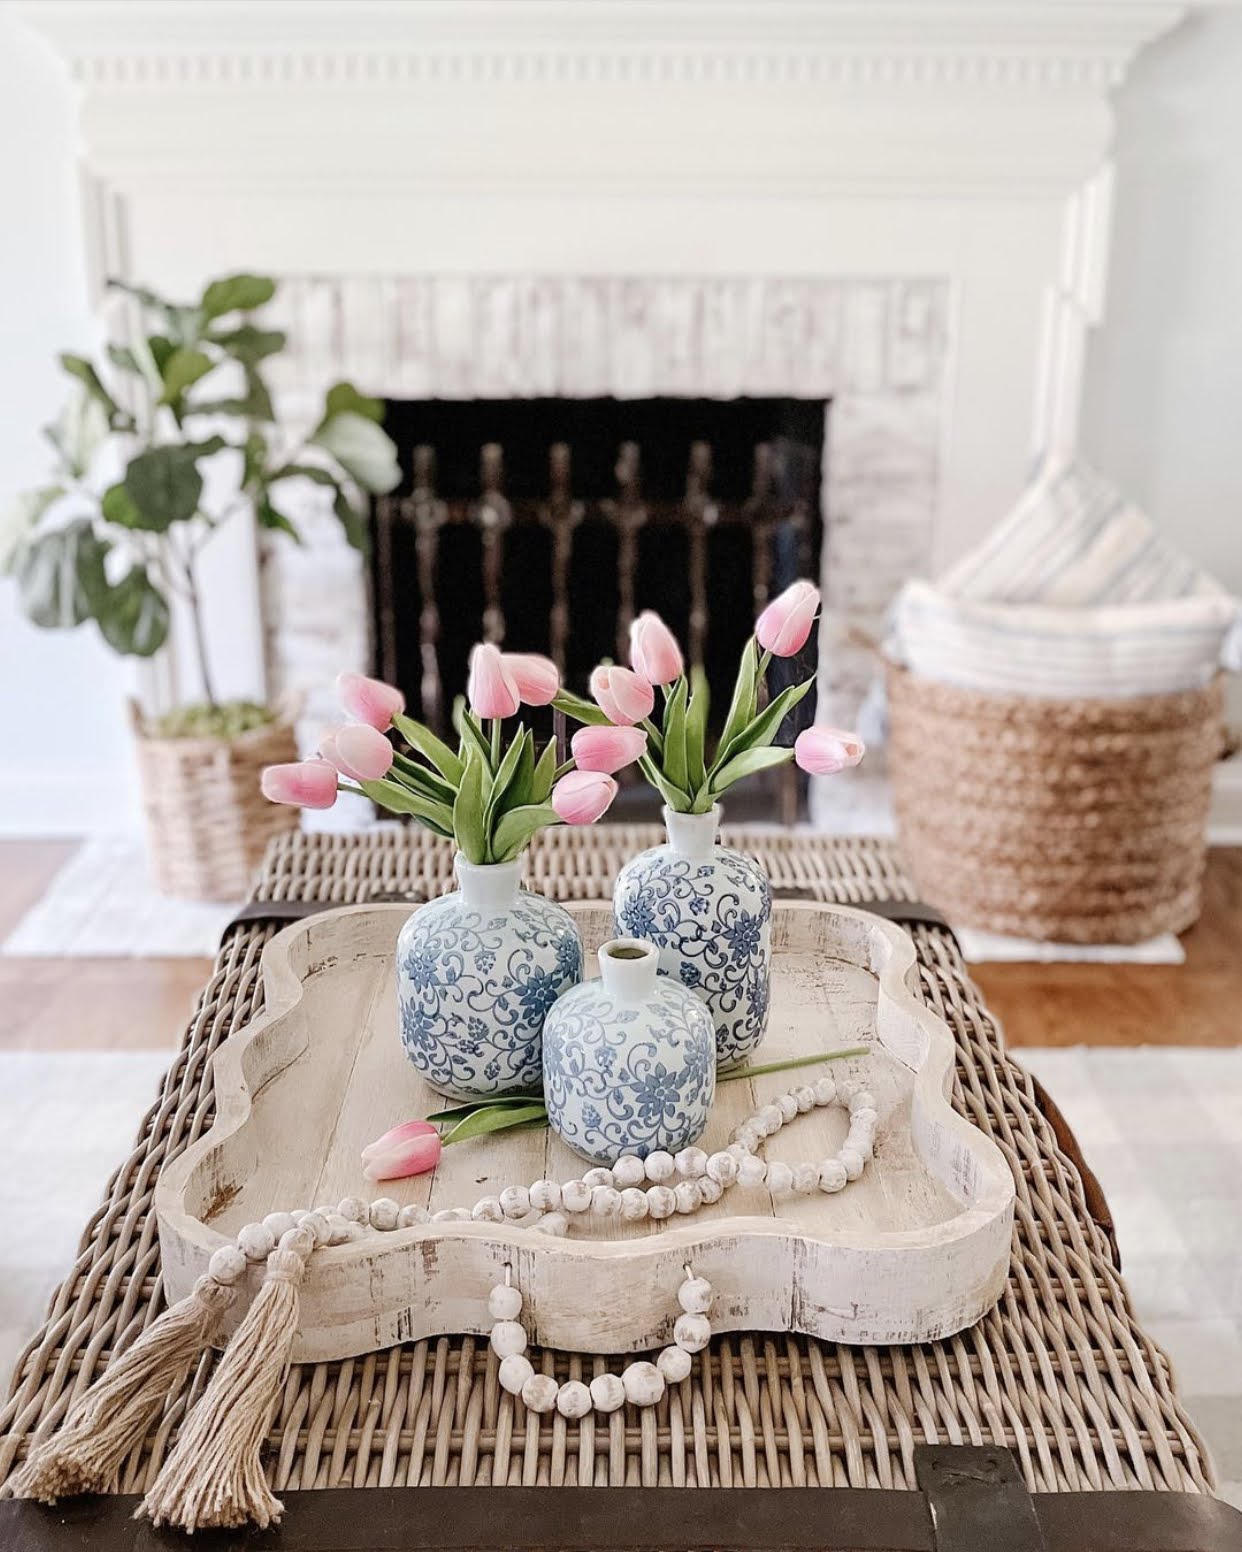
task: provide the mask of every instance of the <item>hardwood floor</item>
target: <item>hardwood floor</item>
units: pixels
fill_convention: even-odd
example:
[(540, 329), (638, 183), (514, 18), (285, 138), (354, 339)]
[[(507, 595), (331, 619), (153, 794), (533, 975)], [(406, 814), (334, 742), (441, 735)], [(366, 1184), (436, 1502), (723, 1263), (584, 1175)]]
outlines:
[[(1242, 1045), (1242, 848), (1213, 850), (1209, 858), (1203, 917), (1184, 937), (1188, 961), (1182, 966), (1060, 964), (982, 964), (971, 969), (1012, 1045)], [(212, 965), (208, 959), (0, 959), (0, 1049), (173, 1049)], [(73, 841), (0, 842), (0, 940), (11, 930), (76, 847)]]

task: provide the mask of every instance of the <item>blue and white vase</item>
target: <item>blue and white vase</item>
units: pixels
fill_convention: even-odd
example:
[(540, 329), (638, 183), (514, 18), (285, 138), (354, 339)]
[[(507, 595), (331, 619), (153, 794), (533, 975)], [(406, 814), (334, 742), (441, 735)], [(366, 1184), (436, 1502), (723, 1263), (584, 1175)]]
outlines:
[(696, 1142), (706, 1127), (715, 1091), (715, 1037), (711, 1018), (700, 1001), (676, 983), (658, 976), (658, 951), (654, 945), (629, 938), (611, 940), (599, 949), (600, 979), (579, 984), (560, 999), (545, 1021), (543, 1050), (544, 1095), (550, 1125), (573, 1150), (598, 1164), (611, 1164), (624, 1153), (675, 1152)]
[(617, 932), (652, 941), (660, 947), (660, 972), (693, 991), (706, 1005), (714, 1021), (718, 1064), (729, 1066), (752, 1054), (763, 1041), (768, 1022), (771, 967), (771, 890), (762, 868), (752, 858), (715, 844), (722, 810), (716, 804), (708, 814), (696, 815), (663, 810), (669, 841), (633, 857), (621, 870), (614, 889), (614, 918)]
[(400, 930), (396, 957), (401, 1040), (408, 1056), (428, 1084), (445, 1095), (464, 1100), (538, 1088), (542, 1078), (542, 1039), (545, 1017), (560, 995), (582, 978), (583, 948), (576, 922), (561, 905), (520, 888), (525, 858), (494, 865), (472, 865), (459, 854), (455, 860), (459, 889), (418, 908)]

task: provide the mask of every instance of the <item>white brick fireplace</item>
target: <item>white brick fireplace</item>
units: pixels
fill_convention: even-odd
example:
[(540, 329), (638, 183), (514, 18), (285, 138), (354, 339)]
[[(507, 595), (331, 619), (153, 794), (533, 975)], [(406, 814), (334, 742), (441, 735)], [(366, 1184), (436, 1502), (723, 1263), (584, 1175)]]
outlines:
[[(824, 632), (826, 708), (848, 716), (866, 674), (839, 627), (874, 628), (897, 582), (955, 556), (1007, 507), (1039, 454), (1075, 437), (1084, 333), (1100, 315), (1109, 212), (1109, 95), (1140, 46), (1176, 22), (1177, 7), (1114, 0), (1070, 5), (982, 0), (771, 0), (741, 5), (725, 0), (475, 0), (136, 4), (30, 6), (26, 13), (66, 57), (80, 86), (85, 188), (95, 270), (189, 292), (214, 272), (250, 267), (283, 277), (275, 310), (293, 340), (279, 385), (287, 409), (341, 375), (385, 397), (785, 394), (826, 397), (824, 584), (834, 630)], [(336, 667), (368, 659), (362, 570), (327, 524), (309, 552), (260, 548), (252, 532), (235, 533), (209, 553), (209, 628), (226, 690), (247, 694), (297, 684), (317, 696)]]

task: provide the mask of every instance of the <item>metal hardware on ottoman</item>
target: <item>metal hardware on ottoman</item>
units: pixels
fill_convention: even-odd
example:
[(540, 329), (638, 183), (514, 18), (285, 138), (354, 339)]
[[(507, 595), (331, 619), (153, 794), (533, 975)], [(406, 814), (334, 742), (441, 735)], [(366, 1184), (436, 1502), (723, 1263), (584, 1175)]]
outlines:
[(1131, 943), (1188, 927), (1199, 914), (1212, 769), (1223, 747), (1221, 686), (1119, 700), (1054, 700), (979, 692), (921, 679), (890, 663), (887, 668), (891, 726), (889, 757), (901, 848), (921, 889), (955, 924), (1045, 940), (1090, 943)]
[[(1018, 1202), (1009, 1278), (997, 1308), (960, 1335), (914, 1347), (846, 1348), (795, 1335), (720, 1334), (656, 1408), (574, 1420), (526, 1413), (496, 1382), (496, 1359), (477, 1336), (430, 1339), (351, 1360), (293, 1366), (280, 1397), (265, 1456), (271, 1483), (287, 1504), (286, 1522), (263, 1539), (285, 1549), (463, 1547), (849, 1547), (931, 1552), (936, 1543), (915, 1460), (920, 1443), (958, 1440), (1012, 1450), (1050, 1552), (1089, 1548), (1224, 1550), (1242, 1544), (1237, 1514), (1211, 1499), (1212, 1475), (1201, 1440), (1180, 1406), (1166, 1360), (1136, 1322), (1105, 1230), (1093, 1219), (1068, 1132), (1059, 1143), (1026, 1072), (1009, 1060), (949, 933), (934, 924), (914, 923), (922, 996), (956, 1035), (955, 1107), (993, 1138), (1013, 1169)], [(212, 1052), (258, 1012), (260, 951), (280, 925), (250, 920), (234, 926), (135, 1150), (114, 1176), (43, 1327), (22, 1357), (0, 1429), (0, 1474), (23, 1458), (33, 1436), (53, 1430), (73, 1397), (164, 1307), (152, 1196), (158, 1171), (202, 1133), (214, 1115)], [(449, 888), (451, 847), (419, 834), (385, 832), (362, 837), (293, 835), (274, 843), (258, 885), (276, 915), (310, 899), (335, 904)], [(868, 841), (726, 830), (725, 840), (756, 855), (775, 887), (852, 904), (917, 898), (888, 847)], [(655, 827), (549, 831), (531, 848), (529, 884), (561, 898), (605, 899), (621, 862), (658, 837)], [(60, 1505), (0, 1504), (0, 1544), (48, 1550), (86, 1544), (113, 1552), (151, 1545), (151, 1530), (128, 1520), (134, 1504), (112, 1499)], [(121, 1471), (121, 1494), (143, 1493), (166, 1456), (183, 1415), (181, 1402)], [(559, 1379), (590, 1377), (607, 1359), (546, 1352), (539, 1365)], [(199, 1395), (215, 1358), (206, 1355), (191, 1388)]]

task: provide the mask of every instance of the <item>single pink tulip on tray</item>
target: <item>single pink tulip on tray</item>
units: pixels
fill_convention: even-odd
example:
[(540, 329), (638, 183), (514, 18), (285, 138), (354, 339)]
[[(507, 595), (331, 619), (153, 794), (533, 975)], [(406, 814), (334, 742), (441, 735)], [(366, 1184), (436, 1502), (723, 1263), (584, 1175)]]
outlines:
[(437, 1166), (442, 1150), (441, 1138), (433, 1124), (423, 1120), (411, 1120), (394, 1127), (362, 1150), (363, 1172), (367, 1180), (376, 1181), (404, 1178), (427, 1172)]

